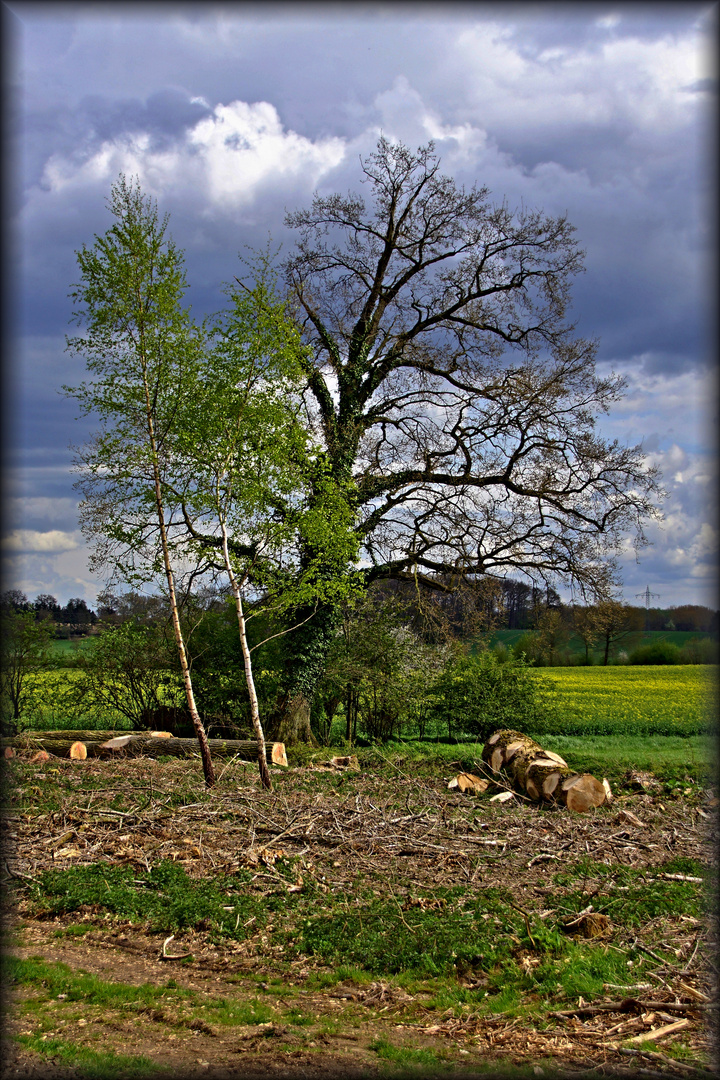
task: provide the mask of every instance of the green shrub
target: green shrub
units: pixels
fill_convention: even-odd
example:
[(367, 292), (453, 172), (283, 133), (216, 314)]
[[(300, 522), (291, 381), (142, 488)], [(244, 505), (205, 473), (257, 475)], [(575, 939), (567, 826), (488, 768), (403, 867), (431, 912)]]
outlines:
[(551, 707), (545, 691), (551, 689), (548, 679), (540, 682), (532, 677), (529, 667), (521, 657), (500, 662), (495, 653), (486, 651), (476, 655), (463, 656), (447, 667), (435, 684), (434, 691), (438, 701), (436, 716), (437, 722), (447, 725), (449, 735), (456, 733), (470, 734), (483, 741), (496, 729), (506, 727), (527, 731), (546, 721)]
[(719, 653), (718, 642), (709, 638), (702, 639), (694, 638), (681, 648), (681, 663), (688, 664), (717, 664), (720, 658)]
[(659, 640), (649, 645), (641, 646), (630, 653), (629, 664), (661, 665), (668, 664), (678, 664), (682, 662), (681, 650), (675, 643), (665, 640)]
[(519, 637), (512, 647), (512, 652), (517, 659), (533, 663), (536, 667), (541, 666), (545, 666), (546, 662), (539, 640), (538, 634), (532, 631), (527, 631)]

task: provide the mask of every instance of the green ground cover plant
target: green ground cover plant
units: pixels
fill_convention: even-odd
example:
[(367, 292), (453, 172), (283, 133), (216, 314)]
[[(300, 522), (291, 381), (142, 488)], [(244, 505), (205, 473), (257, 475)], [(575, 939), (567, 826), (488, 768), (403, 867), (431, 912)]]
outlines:
[(40, 1030), (35, 1034), (18, 1036), (18, 1042), (25, 1047), (64, 1066), (71, 1067), (75, 1070), (74, 1075), (89, 1080), (133, 1080), (156, 1075), (162, 1071), (162, 1067), (144, 1055), (137, 1056), (91, 1049), (70, 1040), (49, 1036)]

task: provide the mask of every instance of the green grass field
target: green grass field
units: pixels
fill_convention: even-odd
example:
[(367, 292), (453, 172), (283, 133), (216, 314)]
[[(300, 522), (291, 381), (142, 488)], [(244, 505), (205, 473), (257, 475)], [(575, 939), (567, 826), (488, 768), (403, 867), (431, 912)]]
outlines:
[(54, 639), (50, 644), (50, 648), (53, 655), (60, 660), (66, 659), (71, 657), (78, 651), (85, 649), (91, 645), (93, 638), (92, 636), (67, 639)]
[[(611, 660), (620, 652), (629, 653), (638, 648), (655, 644), (661, 641), (669, 641), (681, 649), (692, 641), (711, 639), (717, 640), (716, 635), (701, 631), (635, 631), (618, 641), (611, 653)], [(495, 632), (491, 637), (489, 643), (491, 647), (501, 643), (511, 648), (530, 630), (514, 629), (503, 629)], [(559, 652), (569, 654), (570, 658), (577, 660), (585, 657), (585, 647), (580, 638), (573, 634)], [(603, 665), (603, 650), (599, 645), (590, 650), (590, 657), (594, 665)]]

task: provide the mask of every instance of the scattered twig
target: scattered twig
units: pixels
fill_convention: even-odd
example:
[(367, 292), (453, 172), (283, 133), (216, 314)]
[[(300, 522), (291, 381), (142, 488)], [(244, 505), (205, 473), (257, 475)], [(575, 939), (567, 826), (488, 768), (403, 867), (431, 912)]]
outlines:
[(693, 963), (699, 947), (700, 941), (700, 932), (698, 931), (693, 951), (686, 965), (679, 973), (681, 975), (687, 975)]
[(190, 952), (186, 952), (178, 954), (167, 954), (167, 947), (174, 938), (174, 935), (170, 935), (163, 943), (160, 959), (169, 961), (174, 960), (186, 959), (192, 955)]
[(714, 1074), (703, 1066), (692, 1065), (669, 1057), (661, 1053), (653, 1051), (621, 1047), (617, 1052), (625, 1056), (642, 1057), (646, 1057), (677, 1068), (694, 1073), (699, 1076), (710, 1077)]
[(636, 939), (633, 946), (644, 952), (663, 965), (667, 964), (667, 959), (660, 956), (642, 944)]

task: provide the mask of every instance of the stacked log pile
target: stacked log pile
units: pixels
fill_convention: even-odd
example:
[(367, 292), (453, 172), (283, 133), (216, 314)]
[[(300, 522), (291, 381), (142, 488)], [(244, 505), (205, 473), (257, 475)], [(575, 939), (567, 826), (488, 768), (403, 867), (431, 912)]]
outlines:
[[(77, 760), (88, 758), (111, 758), (121, 756), (163, 756), (190, 757), (199, 753), (198, 741), (193, 738), (177, 738), (166, 732), (135, 732), (119, 735), (115, 732), (103, 731), (74, 730), (60, 731), (27, 732), (14, 738), (1, 740), (3, 747), (18, 751), (41, 751), (60, 757), (70, 757)], [(211, 755), (223, 757), (238, 756), (241, 760), (256, 761), (258, 752), (256, 740), (208, 739)], [(287, 767), (288, 763), (284, 743), (267, 743), (266, 750), (268, 763)]]
[(585, 812), (591, 808), (603, 805), (609, 799), (609, 786), (589, 774), (579, 774), (571, 770), (565, 761), (557, 754), (546, 751), (536, 742), (520, 732), (509, 730), (499, 730), (489, 737), (483, 749), (482, 758), (493, 772), (505, 771), (513, 787), (536, 802), (543, 801), (560, 803), (577, 812)]

